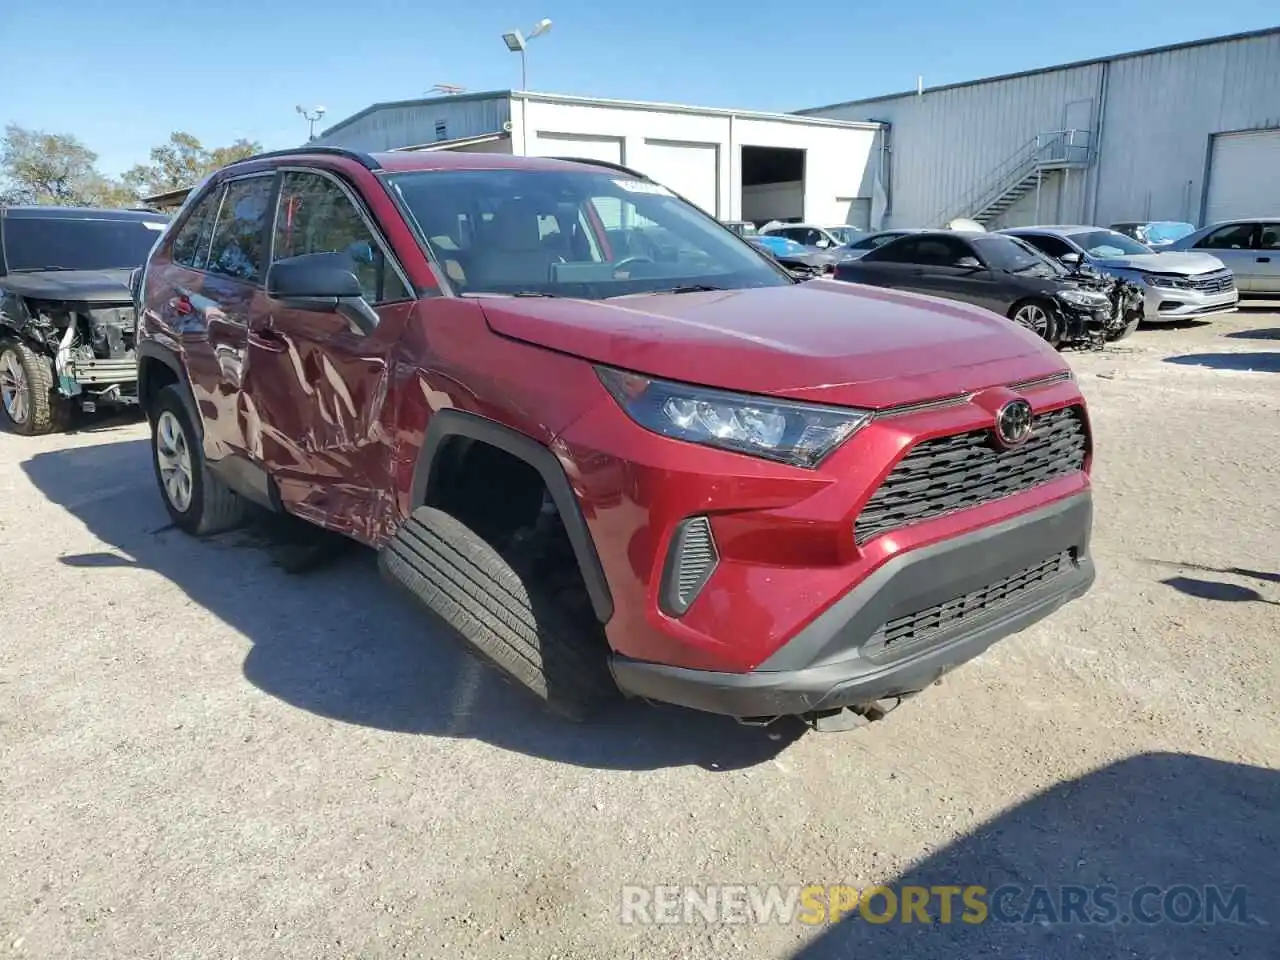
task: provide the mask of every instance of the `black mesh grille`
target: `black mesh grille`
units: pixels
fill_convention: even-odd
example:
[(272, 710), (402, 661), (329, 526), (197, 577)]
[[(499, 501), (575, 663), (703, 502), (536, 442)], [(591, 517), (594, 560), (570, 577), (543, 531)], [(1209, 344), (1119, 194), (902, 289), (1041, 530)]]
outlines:
[(980, 430), (921, 442), (900, 461), (862, 510), (854, 525), (856, 543), (862, 544), (880, 534), (944, 514), (998, 500), (1084, 468), (1088, 444), (1087, 430), (1080, 407), (1069, 407), (1034, 417), (1032, 436), (1021, 446), (1005, 451), (992, 445), (992, 430)]
[(700, 517), (687, 522), (677, 562), (676, 593), (681, 604), (685, 606), (691, 603), (716, 564), (717, 558), (709, 523), (705, 517)]
[(932, 607), (888, 621), (868, 642), (866, 649), (868, 658), (876, 661), (897, 658), (927, 645), (930, 639), (976, 615), (988, 612), (1013, 600), (1023, 594), (1054, 579), (1075, 566), (1072, 550), (1065, 550), (1010, 576)]

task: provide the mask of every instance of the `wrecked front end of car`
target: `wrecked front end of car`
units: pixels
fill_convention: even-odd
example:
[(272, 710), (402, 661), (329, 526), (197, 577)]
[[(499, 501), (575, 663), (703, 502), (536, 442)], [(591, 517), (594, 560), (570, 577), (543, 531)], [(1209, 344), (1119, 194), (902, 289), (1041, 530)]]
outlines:
[(1099, 349), (1121, 332), (1142, 309), (1144, 292), (1140, 286), (1128, 280), (1085, 269), (1074, 271), (1053, 298), (1058, 311), (1059, 343), (1065, 345)]
[(0, 333), (18, 338), (53, 361), (56, 392), (69, 402), (91, 413), (99, 405), (131, 405), (136, 403), (135, 308), (127, 289), (122, 286), (119, 299), (106, 302), (96, 300), (50, 299), (22, 295), (13, 291), (0, 293)]

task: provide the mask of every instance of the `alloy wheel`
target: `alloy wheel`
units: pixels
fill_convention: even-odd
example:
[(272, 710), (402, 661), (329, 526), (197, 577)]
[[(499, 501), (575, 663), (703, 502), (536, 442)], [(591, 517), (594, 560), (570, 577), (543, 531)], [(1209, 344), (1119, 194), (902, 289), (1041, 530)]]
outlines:
[(0, 354), (0, 394), (6, 413), (15, 424), (25, 425), (30, 416), (30, 398), (28, 381), (19, 354), (11, 348)]
[(190, 509), (193, 491), (192, 460), (190, 449), (183, 427), (177, 417), (168, 409), (159, 415), (156, 425), (155, 455), (165, 495), (172, 507), (179, 513), (185, 513)]
[(1015, 322), (1027, 328), (1042, 338), (1046, 338), (1049, 326), (1049, 317), (1047, 312), (1041, 307), (1035, 304), (1026, 304), (1016, 311), (1013, 318)]

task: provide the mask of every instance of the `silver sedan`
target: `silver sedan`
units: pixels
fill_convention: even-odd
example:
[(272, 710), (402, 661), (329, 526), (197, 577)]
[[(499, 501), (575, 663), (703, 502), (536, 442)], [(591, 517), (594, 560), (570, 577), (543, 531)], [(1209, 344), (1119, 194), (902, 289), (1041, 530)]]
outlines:
[(1245, 219), (1216, 223), (1202, 228), (1170, 245), (1169, 250), (1212, 254), (1233, 271), (1241, 296), (1247, 298), (1280, 297), (1280, 216), (1269, 218)]

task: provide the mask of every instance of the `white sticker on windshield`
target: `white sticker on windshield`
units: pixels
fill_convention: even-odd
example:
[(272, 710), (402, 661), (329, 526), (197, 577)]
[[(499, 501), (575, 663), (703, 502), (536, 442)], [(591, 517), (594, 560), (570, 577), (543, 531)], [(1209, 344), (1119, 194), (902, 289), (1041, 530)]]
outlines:
[(619, 180), (612, 180), (615, 185), (621, 189), (629, 192), (667, 196), (673, 196), (672, 192), (659, 184), (635, 180)]
[(162, 222), (160, 223), (149, 221), (142, 221), (143, 225), (147, 228), (161, 233), (165, 228), (167, 224)]

